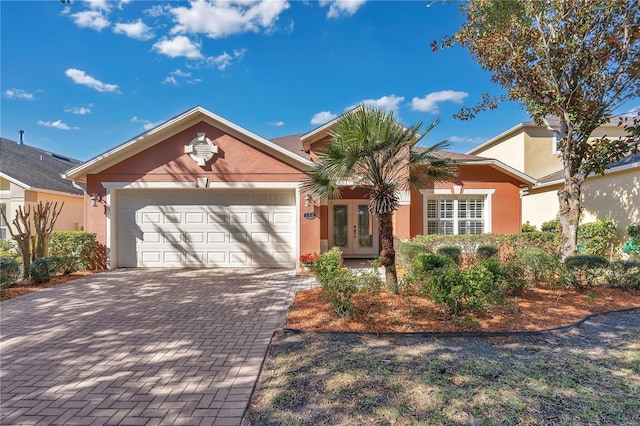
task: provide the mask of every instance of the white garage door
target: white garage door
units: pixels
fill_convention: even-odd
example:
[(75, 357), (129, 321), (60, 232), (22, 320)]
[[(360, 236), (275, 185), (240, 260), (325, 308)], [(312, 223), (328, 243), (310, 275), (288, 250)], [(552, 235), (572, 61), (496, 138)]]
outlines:
[(296, 233), (295, 208), (295, 192), (291, 190), (219, 190), (215, 189), (145, 190), (117, 190), (117, 263), (119, 267), (173, 267), (186, 266), (209, 267), (294, 267), (296, 263), (294, 253)]

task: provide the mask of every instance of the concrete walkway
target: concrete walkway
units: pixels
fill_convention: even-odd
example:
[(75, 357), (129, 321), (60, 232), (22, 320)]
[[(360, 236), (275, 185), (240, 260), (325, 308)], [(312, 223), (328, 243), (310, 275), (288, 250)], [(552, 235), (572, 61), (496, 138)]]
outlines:
[(98, 274), (0, 303), (0, 425), (58, 424), (81, 425), (121, 424), (126, 425), (237, 425), (241, 422), (274, 330), (283, 325), (285, 315), (297, 290), (315, 286), (314, 277), (294, 275), (292, 271), (259, 269), (157, 270), (139, 269)]

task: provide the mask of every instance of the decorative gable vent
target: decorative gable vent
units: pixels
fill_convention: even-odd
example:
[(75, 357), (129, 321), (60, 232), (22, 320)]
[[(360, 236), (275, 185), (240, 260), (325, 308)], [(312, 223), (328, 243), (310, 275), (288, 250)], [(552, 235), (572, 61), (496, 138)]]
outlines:
[(198, 133), (196, 138), (191, 141), (190, 144), (185, 146), (185, 153), (188, 153), (193, 160), (196, 161), (199, 166), (204, 166), (214, 155), (218, 153), (218, 147), (207, 137), (205, 133)]

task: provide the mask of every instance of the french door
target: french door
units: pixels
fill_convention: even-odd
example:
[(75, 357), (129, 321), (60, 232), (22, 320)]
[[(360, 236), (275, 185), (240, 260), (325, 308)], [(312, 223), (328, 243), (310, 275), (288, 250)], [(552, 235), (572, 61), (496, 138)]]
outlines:
[(377, 257), (379, 253), (378, 223), (375, 217), (369, 213), (367, 200), (337, 200), (329, 205), (329, 228), (330, 247), (336, 246), (341, 248), (345, 257)]

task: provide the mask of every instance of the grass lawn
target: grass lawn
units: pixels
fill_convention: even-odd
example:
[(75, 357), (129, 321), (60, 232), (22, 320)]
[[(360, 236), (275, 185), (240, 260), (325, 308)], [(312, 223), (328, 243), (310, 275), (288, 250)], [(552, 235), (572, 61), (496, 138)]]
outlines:
[(499, 424), (640, 425), (640, 308), (632, 312), (599, 316), (573, 329), (537, 335), (514, 335), (502, 337), (437, 337), (409, 335), (302, 334), (280, 333), (274, 339), (246, 417), (248, 424), (364, 425), (375, 424), (463, 424)]

